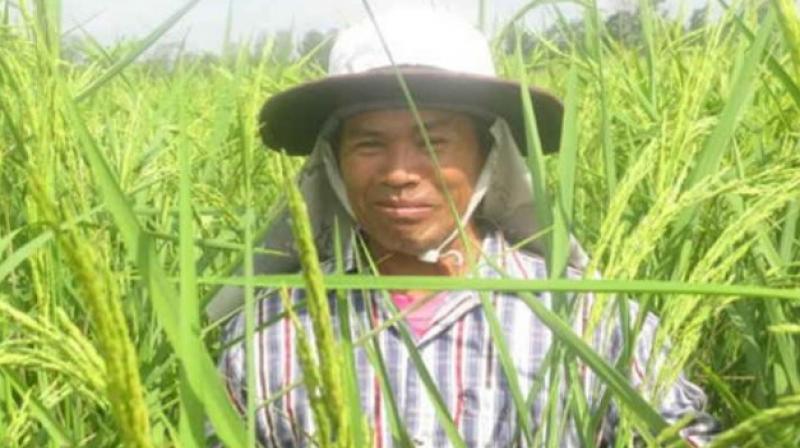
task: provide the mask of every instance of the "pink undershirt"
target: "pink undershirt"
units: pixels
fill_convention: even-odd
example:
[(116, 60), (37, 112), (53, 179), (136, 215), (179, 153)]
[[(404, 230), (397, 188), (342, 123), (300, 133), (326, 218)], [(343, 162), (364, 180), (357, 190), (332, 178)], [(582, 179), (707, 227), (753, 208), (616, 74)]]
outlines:
[[(439, 293), (431, 300), (406, 316), (407, 322), (414, 336), (418, 339), (424, 335), (431, 327), (436, 313), (444, 303), (447, 296), (447, 293)], [(411, 296), (404, 293), (392, 293), (391, 297), (394, 303), (401, 312), (412, 306), (417, 301)]]

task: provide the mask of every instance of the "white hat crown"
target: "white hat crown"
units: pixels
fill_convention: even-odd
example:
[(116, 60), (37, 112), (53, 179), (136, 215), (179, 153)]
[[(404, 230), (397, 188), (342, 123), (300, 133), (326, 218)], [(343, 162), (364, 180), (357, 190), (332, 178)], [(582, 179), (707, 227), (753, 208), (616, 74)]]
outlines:
[(440, 69), (458, 73), (492, 77), (496, 75), (488, 41), (482, 33), (462, 18), (447, 12), (420, 7), (395, 9), (375, 16), (375, 20), (390, 52), (392, 59), (388, 56), (373, 22), (369, 18), (343, 31), (337, 39), (331, 51), (328, 75), (344, 75), (361, 73), (392, 66), (391, 59), (397, 66), (415, 66)]

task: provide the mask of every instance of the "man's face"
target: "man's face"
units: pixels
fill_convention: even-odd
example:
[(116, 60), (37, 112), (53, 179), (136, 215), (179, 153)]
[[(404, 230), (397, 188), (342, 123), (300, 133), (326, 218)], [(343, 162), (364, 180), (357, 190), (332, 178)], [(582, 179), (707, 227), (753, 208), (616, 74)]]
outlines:
[[(414, 255), (436, 247), (455, 229), (456, 223), (420, 131), (411, 113), (404, 109), (389, 109), (361, 113), (348, 118), (343, 125), (339, 149), (339, 163), (348, 198), (356, 219), (372, 242), (384, 250)], [(473, 121), (467, 114), (432, 109), (419, 111), (437, 157), (443, 181), (460, 216), (466, 210), (485, 159)]]

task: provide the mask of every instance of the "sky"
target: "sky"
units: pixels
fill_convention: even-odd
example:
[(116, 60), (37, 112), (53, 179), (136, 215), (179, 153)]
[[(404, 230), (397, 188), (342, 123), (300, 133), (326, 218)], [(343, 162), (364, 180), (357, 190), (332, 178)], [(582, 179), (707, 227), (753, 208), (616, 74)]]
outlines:
[[(299, 35), (311, 29), (326, 30), (343, 27), (366, 16), (362, 0), (202, 0), (160, 42), (177, 42), (185, 38), (188, 50), (218, 52), (223, 44), (229, 1), (232, 13), (232, 40), (237, 41), (251, 39), (261, 34), (291, 28)], [(135, 1), (89, 0), (62, 0), (62, 29), (80, 35), (82, 29), (104, 44), (111, 44), (122, 39), (143, 37), (184, 4), (187, 0), (141, 0)], [(431, 5), (462, 15), (477, 23), (479, 0), (403, 0), (405, 4)], [(530, 0), (486, 0), (486, 12), (487, 26), (501, 23)], [(529, 26), (540, 27), (553, 20), (555, 16), (550, 6), (534, 8), (525, 18)], [(665, 4), (674, 14), (683, 7), (687, 16), (696, 8), (704, 5), (707, 0), (666, 0)], [(622, 8), (630, 8), (637, 0), (597, 0), (601, 9), (607, 13)], [(397, 0), (369, 0), (373, 10), (379, 10), (397, 4)], [(567, 16), (576, 15), (577, 7), (563, 7)]]

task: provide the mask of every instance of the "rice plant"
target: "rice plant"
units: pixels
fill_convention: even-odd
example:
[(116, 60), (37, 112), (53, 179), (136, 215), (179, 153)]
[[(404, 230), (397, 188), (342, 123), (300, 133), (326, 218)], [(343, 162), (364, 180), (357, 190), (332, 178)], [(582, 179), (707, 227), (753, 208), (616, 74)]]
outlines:
[[(574, 422), (587, 445), (597, 434), (601, 414), (613, 404), (621, 417), (616, 445), (676, 443), (675, 431), (654, 409), (664, 389), (682, 370), (710, 395), (710, 409), (724, 427), (714, 446), (800, 446), (800, 364), (798, 357), (800, 302), (800, 26), (796, 6), (788, 0), (724, 2), (722, 17), (690, 29), (682, 18), (665, 18), (640, 1), (641, 32), (633, 42), (620, 39), (601, 20), (595, 2), (582, 2), (584, 22), (559, 21), (549, 33), (535, 34), (536, 46), (522, 46), (520, 17), (547, 2), (533, 1), (495, 35), (496, 63), (504, 77), (549, 88), (565, 99), (567, 114), (561, 153), (547, 157), (533, 150), (529, 162), (541, 200), (540, 219), (553, 224), (545, 238), (554, 278), (530, 281), (322, 274), (291, 179), (303, 161), (265, 151), (257, 139), (256, 114), (264, 98), (325, 72), (310, 57), (278, 62), (274, 41), (258, 46), (244, 43), (223, 58), (205, 60), (184, 54), (165, 66), (141, 57), (198, 2), (189, 0), (142, 40), (104, 49), (88, 42), (78, 62), (61, 57), (58, 1), (0, 2), (0, 446), (204, 446), (217, 440), (226, 446), (256, 446), (255, 412), (266, 404), (249, 399), (240, 410), (229, 396), (215, 362), (225, 347), (218, 336), (225, 321), (209, 321), (202, 310), (223, 285), (244, 286), (245, 341), (257, 330), (252, 308), (263, 288), (303, 287), (315, 292), (308, 303), (294, 304), (286, 315), (302, 330), (296, 313), (307, 309), (314, 319), (312, 332), (297, 331), (303, 355), (306, 388), (316, 394), (314, 442), (322, 446), (365, 446), (372, 437), (354, 386), (353, 352), (364, 349), (377, 367), (383, 358), (372, 337), (404, 318), (401, 313), (357, 339), (348, 338), (351, 321), (332, 322), (321, 299), (327, 290), (340, 292), (337, 306), (345, 307), (347, 289), (515, 290), (556, 336), (543, 376), (555, 384), (568, 382), (577, 368), (592, 368), (599, 380), (600, 403), (591, 408), (575, 389), (565, 410), (553, 403), (536, 424), (519, 422), (529, 445), (559, 446), (564, 427)], [(658, 375), (636, 389), (627, 382), (625, 365), (605, 359), (563, 321), (571, 310), (548, 310), (533, 299), (541, 292), (596, 294), (590, 327), (609, 317), (621, 320), (629, 350), (646, 311), (660, 317), (656, 351), (669, 347)], [(264, 230), (288, 202), (303, 260), (302, 274), (256, 276), (252, 257), (275, 253), (258, 245)], [(568, 234), (576, 234), (591, 255), (590, 272), (602, 272), (602, 278), (564, 279), (559, 275)], [(385, 405), (398, 441), (409, 441), (390, 396)], [(435, 411), (442, 427), (452, 427), (450, 411), (441, 403)], [(539, 385), (532, 390), (514, 390), (514, 407), (521, 408)], [(447, 434), (452, 446), (464, 445), (456, 429)], [(246, 349), (250, 383), (255, 357)], [(429, 395), (436, 398), (434, 382), (426, 381)]]

